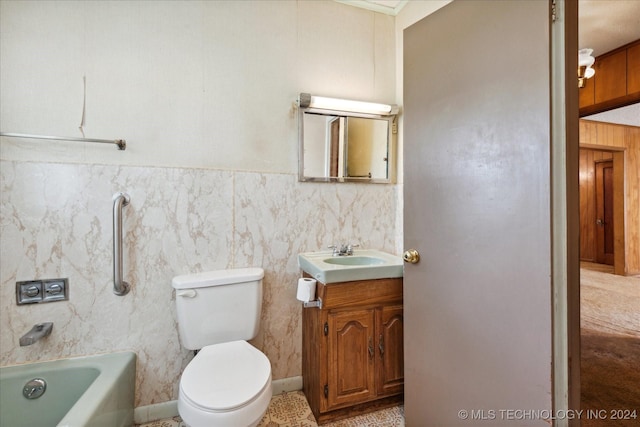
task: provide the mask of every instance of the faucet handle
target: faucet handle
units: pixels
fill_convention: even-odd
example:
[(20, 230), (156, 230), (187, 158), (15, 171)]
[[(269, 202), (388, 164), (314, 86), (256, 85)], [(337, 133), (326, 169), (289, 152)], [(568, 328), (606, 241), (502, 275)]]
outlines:
[(333, 249), (333, 256), (353, 255), (353, 248), (358, 247), (360, 246), (358, 244), (344, 243), (340, 243), (339, 245), (333, 244), (334, 245), (329, 245), (328, 248)]

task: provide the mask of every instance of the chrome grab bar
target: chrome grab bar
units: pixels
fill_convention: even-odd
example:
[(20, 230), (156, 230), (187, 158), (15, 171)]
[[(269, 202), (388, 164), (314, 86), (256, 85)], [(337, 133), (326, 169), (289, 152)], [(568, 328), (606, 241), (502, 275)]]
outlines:
[(121, 296), (125, 295), (130, 291), (130, 286), (127, 282), (123, 280), (123, 275), (122, 226), (122, 208), (130, 203), (130, 197), (128, 194), (119, 192), (113, 195), (113, 250), (114, 284), (114, 294)]

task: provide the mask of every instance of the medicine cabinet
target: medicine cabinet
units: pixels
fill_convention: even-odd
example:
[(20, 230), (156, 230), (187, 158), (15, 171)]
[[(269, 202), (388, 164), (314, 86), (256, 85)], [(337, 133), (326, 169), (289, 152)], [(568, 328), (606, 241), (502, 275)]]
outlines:
[(315, 182), (343, 182), (392, 183), (395, 178), (395, 136), (397, 132), (397, 116), (398, 108), (394, 105), (363, 102), (311, 96), (303, 93), (298, 100), (299, 110), (299, 180)]

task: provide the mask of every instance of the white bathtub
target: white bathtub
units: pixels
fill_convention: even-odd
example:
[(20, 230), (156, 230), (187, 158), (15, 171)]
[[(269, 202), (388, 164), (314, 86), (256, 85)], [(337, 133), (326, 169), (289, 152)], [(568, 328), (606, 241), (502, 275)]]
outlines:
[[(5, 367), (0, 367), (0, 427), (17, 427), (21, 426), (38, 427), (129, 427), (133, 424), (136, 355), (132, 351), (102, 355), (82, 357)], [(45, 379), (47, 386), (43, 395), (35, 399), (28, 399), (23, 396), (23, 388), (27, 382), (35, 378)]]

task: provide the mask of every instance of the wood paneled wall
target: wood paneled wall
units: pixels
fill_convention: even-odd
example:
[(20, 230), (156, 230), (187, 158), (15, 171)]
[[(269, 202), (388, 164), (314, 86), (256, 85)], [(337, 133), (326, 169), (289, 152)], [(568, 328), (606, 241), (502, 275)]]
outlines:
[[(624, 173), (620, 180), (624, 183), (624, 227), (623, 236), (624, 242), (619, 242), (624, 248), (624, 253), (615, 255), (615, 274), (634, 275), (640, 273), (640, 127), (620, 125), (584, 120), (580, 120), (580, 188), (581, 246), (580, 254), (583, 259), (595, 259), (595, 246), (588, 240), (594, 236), (595, 229), (588, 230), (588, 215), (596, 215), (589, 209), (595, 209), (592, 196), (588, 193), (595, 190), (589, 188), (589, 180), (593, 183), (594, 173), (590, 172), (596, 156), (603, 155), (601, 150), (611, 150), (616, 154), (623, 153)], [(582, 150), (583, 147), (592, 150)], [(610, 153), (611, 158), (615, 156)], [(614, 169), (616, 163), (614, 158)], [(601, 155), (595, 152), (600, 151)], [(583, 189), (585, 193), (583, 198)]]

